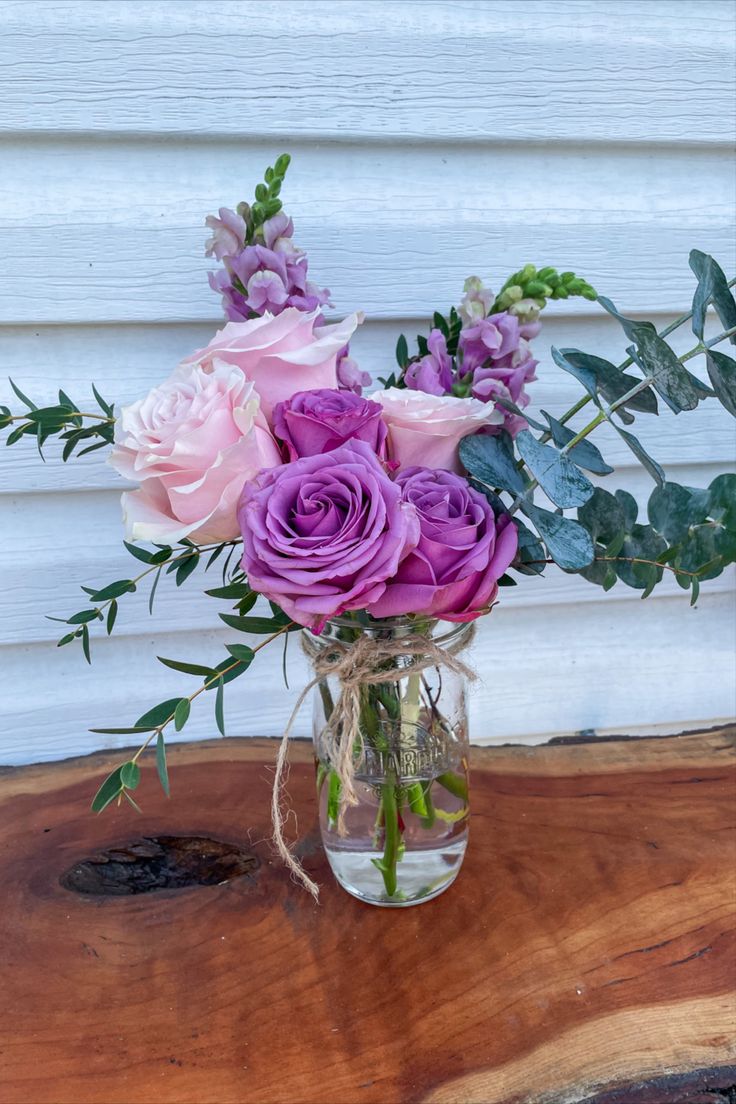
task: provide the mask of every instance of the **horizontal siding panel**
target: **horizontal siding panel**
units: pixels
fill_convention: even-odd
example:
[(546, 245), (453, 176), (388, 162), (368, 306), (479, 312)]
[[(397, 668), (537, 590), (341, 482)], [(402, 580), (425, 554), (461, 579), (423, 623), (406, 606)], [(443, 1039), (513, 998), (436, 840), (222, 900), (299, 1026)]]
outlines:
[[(283, 196), (296, 222), (298, 242), (309, 250), (313, 277), (331, 288), (336, 309), (345, 314), (359, 307), (378, 319), (426, 313), (428, 305), (454, 301), (469, 272), (508, 274), (530, 260), (580, 272), (626, 310), (687, 309), (694, 285), (686, 257), (693, 246), (715, 254), (729, 272), (736, 268), (736, 244), (732, 232), (735, 164), (726, 152), (664, 150), (654, 159), (648, 150), (497, 146), (464, 148), (450, 155), (442, 144), (411, 151), (392, 145), (374, 151), (355, 145), (297, 150)], [(205, 282), (212, 262), (204, 258), (204, 217), (222, 204), (234, 206), (253, 186), (278, 150), (227, 143), (206, 145), (78, 142), (10, 142), (0, 145), (4, 164), (0, 188), (0, 246), (8, 274), (0, 304), (0, 322), (217, 321), (221, 304)], [(572, 300), (568, 310), (590, 313), (590, 303)], [(652, 257), (656, 257), (657, 281), (651, 278)]]
[[(694, 284), (686, 259), (692, 246), (714, 253), (731, 276), (736, 269), (733, 223), (734, 165), (731, 158), (736, 12), (730, 0), (700, 0), (695, 19), (681, 0), (556, 0), (511, 5), (500, 0), (396, 0), (233, 3), (111, 0), (0, 0), (0, 253), (5, 260), (0, 302), (0, 400), (18, 408), (3, 377), (11, 374), (37, 401), (53, 400), (59, 385), (86, 403), (91, 379), (118, 405), (142, 395), (221, 325), (220, 303), (207, 287), (203, 217), (221, 205), (236, 205), (283, 148), (295, 155), (283, 196), (316, 280), (332, 288), (335, 316), (362, 307), (370, 317), (353, 342), (353, 353), (374, 377), (391, 372), (397, 334), (424, 331), (430, 311), (457, 301), (468, 273), (500, 279), (527, 261), (577, 270), (624, 310), (653, 318), (660, 328), (690, 305)], [(147, 618), (145, 592), (124, 599), (114, 637), (96, 638), (91, 672), (77, 648), (54, 649), (57, 627), (42, 614), (74, 611), (80, 583), (102, 583), (134, 573), (137, 564), (121, 549), (117, 475), (96, 455), (63, 466), (53, 445), (43, 466), (30, 442), (0, 452), (0, 506), (3, 522), (0, 604), (0, 763), (59, 758), (101, 746), (87, 725), (131, 721), (148, 706), (193, 684), (156, 663), (155, 655), (216, 661), (233, 635), (218, 628), (217, 611), (227, 607), (197, 593), (203, 573), (180, 591), (162, 581), (154, 618)], [(734, 573), (707, 584), (695, 610), (671, 580), (646, 603), (622, 586), (609, 594), (555, 571), (502, 592), (500, 606), (480, 627), (474, 659), (482, 677), (470, 700), (474, 741), (533, 742), (576, 731), (667, 731), (713, 724), (734, 713)], [(636, 432), (676, 481), (702, 486), (736, 463), (734, 421), (711, 399), (694, 414), (637, 419)], [(618, 362), (625, 357), (626, 337), (595, 305), (575, 300), (553, 307), (536, 347), (541, 362), (534, 404), (558, 415), (580, 396), (579, 386), (551, 362), (549, 346), (576, 346)], [(282, 690), (280, 649), (259, 658), (257, 672), (228, 687), (226, 714), (232, 734), (279, 734), (306, 673), (303, 657), (297, 645), (290, 648), (291, 692)], [(644, 503), (652, 484), (607, 426), (594, 439), (619, 470), (605, 485), (627, 487)], [(213, 735), (211, 698), (185, 731), (191, 738)], [(686, 328), (675, 339), (682, 352), (695, 343)], [(296, 727), (305, 736), (309, 726), (306, 711)]]
[[(52, 401), (61, 385), (80, 403), (90, 396), (90, 380), (97, 381), (104, 397), (118, 403), (132, 401), (166, 376), (183, 356), (212, 336), (208, 327), (133, 327), (18, 327), (0, 328), (0, 363), (35, 401)], [(534, 410), (546, 409), (556, 416), (568, 409), (583, 393), (579, 383), (552, 363), (550, 346), (581, 348), (619, 362), (625, 355), (627, 341), (617, 323), (601, 312), (594, 318), (576, 319), (559, 314), (559, 307), (552, 307), (534, 349), (539, 357), (538, 379), (530, 388)], [(637, 417), (636, 432), (662, 465), (674, 465), (736, 460), (736, 438), (733, 420), (716, 400), (707, 400), (697, 411), (675, 416), (665, 407), (658, 418)], [(98, 453), (62, 465), (56, 445), (47, 445), (47, 464), (41, 464), (33, 442), (21, 441), (8, 453), (0, 453), (0, 494), (27, 491), (121, 488), (124, 484)], [(426, 323), (406, 318), (397, 324), (367, 322), (358, 332), (353, 345), (356, 357), (374, 376), (392, 371), (396, 338), (403, 329), (409, 334), (426, 331)], [(631, 453), (612, 428), (604, 425), (595, 430), (595, 440), (611, 464), (631, 466)], [(691, 349), (695, 340), (687, 326), (671, 337), (676, 348)], [(0, 378), (0, 402), (20, 407), (5, 378)], [(572, 424), (578, 428), (586, 423), (585, 411)], [(658, 316), (656, 320), (661, 329), (671, 316)], [(702, 362), (694, 360), (690, 366), (702, 373)], [(709, 329), (718, 333), (718, 322), (713, 318)]]
[[(636, 612), (634, 644), (631, 604), (610, 598), (602, 604), (561, 607), (542, 629), (537, 610), (501, 608), (483, 622), (470, 660), (481, 676), (471, 695), (471, 737), (474, 743), (536, 742), (553, 734), (569, 734), (581, 730), (626, 730), (650, 726), (675, 731), (713, 724), (734, 714), (733, 654), (736, 643), (735, 608), (720, 595), (705, 595), (694, 610), (681, 598), (641, 603)], [(112, 638), (99, 644), (90, 671), (80, 654), (65, 649), (55, 652), (43, 644), (0, 650), (5, 689), (0, 700), (0, 763), (60, 758), (100, 748), (126, 746), (131, 738), (93, 735), (86, 729), (130, 723), (150, 705), (196, 687), (196, 681), (156, 664), (155, 655), (214, 661), (222, 656), (225, 633), (200, 633), (185, 646), (179, 636)], [(290, 692), (282, 688), (280, 647), (258, 657), (258, 667), (226, 688), (225, 709), (227, 731), (233, 735), (279, 735), (308, 672), (299, 646), (290, 647)], [(215, 735), (212, 694), (200, 698), (185, 731), (188, 739)], [(297, 736), (309, 735), (309, 708), (304, 709), (294, 729)], [(37, 691), (42, 671), (43, 693)]]
[(585, 140), (731, 142), (734, 12), (728, 0), (700, 0), (696, 18), (689, 18), (679, 2), (652, 0), (635, 6), (614, 0), (541, 0), (523, 5), (499, 2), (346, 2), (219, 4), (190, 0), (186, 4), (123, 2), (88, 3), (4, 1), (0, 63), (1, 127), (7, 131), (107, 131), (280, 136), (440, 139)]
[[(0, 571), (4, 593), (0, 626), (0, 645), (11, 644), (18, 640), (55, 643), (66, 630), (61, 624), (47, 620), (44, 615), (67, 616), (88, 604), (81, 585), (101, 587), (115, 580), (138, 576), (146, 569), (123, 548), (118, 495), (111, 492), (94, 492), (87, 494), (47, 494), (14, 498), (5, 501), (4, 516), (7, 531), (0, 553)], [(209, 630), (220, 625), (217, 613), (230, 611), (232, 603), (216, 601), (202, 593), (221, 584), (222, 558), (208, 573), (201, 569), (179, 590), (171, 577), (163, 576), (157, 588), (153, 619), (146, 608), (154, 574), (142, 581), (138, 593), (121, 598), (114, 635), (137, 635), (142, 631), (191, 633)], [(500, 591), (503, 608), (559, 606), (579, 602), (600, 603), (604, 592), (576, 576), (550, 568), (544, 579), (518, 577), (518, 586)], [(625, 468), (614, 486), (624, 486), (638, 499), (643, 517), (652, 484), (645, 472)], [(722, 469), (707, 465), (672, 470), (672, 478), (687, 485), (705, 486)], [(732, 591), (735, 574), (730, 570), (704, 587), (708, 594)], [(683, 592), (668, 572), (650, 601)], [(640, 592), (617, 584), (616, 598), (639, 602)], [(33, 549), (33, 574), (29, 576), (26, 549)], [(92, 627), (93, 638), (104, 635), (104, 626), (98, 623)]]

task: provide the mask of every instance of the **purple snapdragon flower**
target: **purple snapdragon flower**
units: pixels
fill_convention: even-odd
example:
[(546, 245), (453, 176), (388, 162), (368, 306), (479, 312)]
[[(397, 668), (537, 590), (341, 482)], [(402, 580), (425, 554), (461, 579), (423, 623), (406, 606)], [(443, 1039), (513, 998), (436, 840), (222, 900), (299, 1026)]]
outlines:
[(213, 233), (206, 246), (206, 255), (213, 255), (223, 262), (224, 268), (208, 275), (211, 288), (221, 295), (225, 313), (230, 321), (244, 321), (268, 313), (276, 316), (289, 306), (309, 313), (329, 303), (329, 290), (320, 288), (308, 279), (308, 264), (306, 254), (293, 243), (293, 222), (283, 211), (266, 221), (257, 232), (258, 240), (246, 245), (247, 226), (240, 214), (221, 207), (218, 218), (210, 215), (205, 222)]
[(407, 388), (439, 396), (452, 393), (453, 383), (453, 370), (452, 359), (448, 353), (446, 338), (439, 329), (433, 329), (427, 340), (428, 354), (410, 364), (405, 373), (404, 380)]
[(245, 222), (241, 216), (232, 210), (223, 207), (219, 209), (219, 218), (215, 216), (207, 216), (205, 224), (212, 232), (212, 237), (205, 243), (205, 256), (215, 256), (217, 260), (222, 260), (227, 256), (235, 255), (244, 248), (247, 230)]

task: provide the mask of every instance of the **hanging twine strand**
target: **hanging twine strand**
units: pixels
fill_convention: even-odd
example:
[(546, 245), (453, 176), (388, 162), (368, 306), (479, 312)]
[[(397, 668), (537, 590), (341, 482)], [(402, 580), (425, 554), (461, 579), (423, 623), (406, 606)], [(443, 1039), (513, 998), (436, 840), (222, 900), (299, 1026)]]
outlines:
[[(313, 657), (315, 676), (300, 693), (283, 734), (277, 757), (271, 803), (274, 844), (283, 862), (291, 872), (318, 901), (319, 887), (307, 874), (285, 840), (284, 829), (289, 814), (284, 808), (284, 788), (288, 772), (288, 747), (294, 723), (308, 695), (323, 680), (334, 676), (340, 683), (340, 694), (321, 736), (321, 751), (341, 783), (338, 834), (345, 835), (344, 814), (347, 807), (357, 805), (359, 801), (355, 788), (355, 772), (363, 760), (364, 751), (361, 727), (361, 687), (398, 681), (431, 668), (444, 668), (471, 681), (476, 678), (475, 672), (456, 657), (456, 652), (468, 645), (471, 638), (444, 649), (426, 636), (410, 635), (402, 638), (382, 640), (365, 634), (353, 643), (331, 642), (324, 652)], [(406, 667), (391, 666), (388, 670), (381, 666), (400, 657), (409, 657), (412, 662)]]

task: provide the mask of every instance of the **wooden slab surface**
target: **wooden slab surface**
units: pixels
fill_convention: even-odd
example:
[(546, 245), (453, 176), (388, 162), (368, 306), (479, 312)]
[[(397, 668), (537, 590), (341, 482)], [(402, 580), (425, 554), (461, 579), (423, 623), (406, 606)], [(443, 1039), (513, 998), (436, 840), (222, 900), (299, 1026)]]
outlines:
[[(735, 903), (736, 729), (689, 736), (536, 748), (474, 749), (471, 842), (463, 872), (448, 894), (417, 908), (384, 911), (357, 903), (332, 882), (318, 842), (309, 748), (295, 746), (289, 787), (299, 820), (305, 866), (323, 886), (320, 906), (290, 882), (266, 842), (273, 742), (232, 740), (174, 747), (170, 755), (172, 798), (160, 796), (152, 768), (139, 789), (142, 817), (128, 807), (92, 817), (88, 799), (119, 753), (0, 772), (0, 1101), (4, 1104), (314, 1104), (503, 1104), (681, 1104), (736, 1100)], [(157, 836), (209, 837), (254, 853), (260, 864), (227, 882), (118, 897), (81, 894), (60, 885), (60, 876), (103, 849)]]

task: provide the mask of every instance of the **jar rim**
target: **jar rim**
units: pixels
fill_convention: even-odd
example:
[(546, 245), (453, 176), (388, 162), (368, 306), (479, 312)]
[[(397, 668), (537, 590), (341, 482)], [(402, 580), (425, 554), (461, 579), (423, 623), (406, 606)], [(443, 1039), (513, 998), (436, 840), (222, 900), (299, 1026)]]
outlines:
[[(474, 622), (455, 622), (434, 618), (418, 618), (414, 616), (405, 615), (380, 619), (371, 618), (366, 622), (359, 622), (349, 617), (341, 616), (326, 619), (323, 630), (331, 626), (340, 629), (350, 629), (369, 634), (387, 632), (405, 631), (407, 635), (411, 632), (424, 631), (434, 642), (440, 644), (454, 640), (465, 632), (473, 628)], [(327, 643), (327, 637), (306, 628), (302, 632), (310, 641), (318, 644), (321, 640)]]

